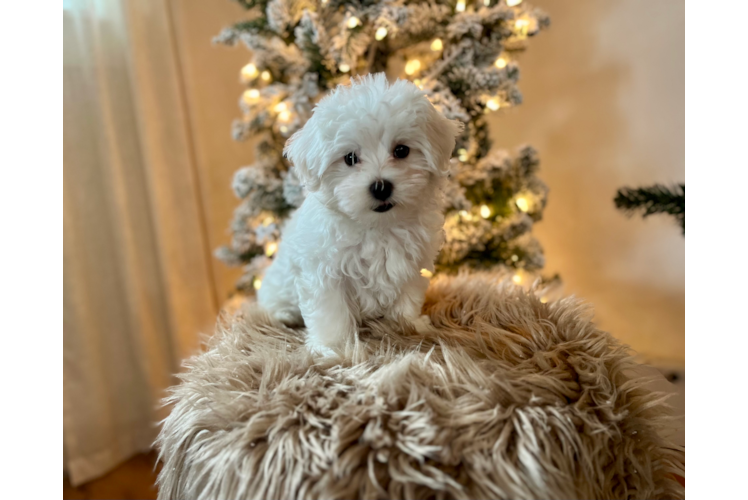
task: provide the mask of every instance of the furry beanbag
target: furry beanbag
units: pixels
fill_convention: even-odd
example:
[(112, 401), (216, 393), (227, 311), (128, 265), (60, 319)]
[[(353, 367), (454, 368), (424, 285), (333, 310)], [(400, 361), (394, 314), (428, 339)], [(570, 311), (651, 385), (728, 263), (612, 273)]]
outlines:
[(592, 324), (585, 310), (574, 298), (543, 304), (538, 298), (486, 274), (434, 279), (423, 309), (433, 322), (433, 332), (421, 335), (402, 324), (368, 323), (338, 358), (313, 358), (304, 347), (304, 332), (287, 329), (249, 303), (239, 314), (223, 322), (203, 353), (189, 360), (181, 384), (173, 389), (169, 401), (174, 407), (157, 440), (164, 465), (158, 478), (161, 499), (428, 498), (490, 499), (615, 498), (681, 498), (685, 492), (672, 474), (684, 475), (684, 452), (666, 443), (656, 431), (669, 420), (662, 398), (643, 389), (643, 381), (626, 377), (634, 363), (624, 347)]

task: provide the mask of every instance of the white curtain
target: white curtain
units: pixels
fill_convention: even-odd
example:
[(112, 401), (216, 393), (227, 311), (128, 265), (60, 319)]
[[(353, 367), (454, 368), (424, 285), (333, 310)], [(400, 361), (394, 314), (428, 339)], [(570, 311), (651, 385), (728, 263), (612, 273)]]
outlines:
[(210, 264), (211, 254), (206, 234), (180, 73), (167, 0), (73, 0), (64, 2), (64, 382), (64, 462), (73, 485), (99, 476), (137, 452), (148, 450), (156, 434), (159, 415), (158, 404), (183, 359), (198, 347), (200, 332), (210, 332), (217, 313), (217, 302)]

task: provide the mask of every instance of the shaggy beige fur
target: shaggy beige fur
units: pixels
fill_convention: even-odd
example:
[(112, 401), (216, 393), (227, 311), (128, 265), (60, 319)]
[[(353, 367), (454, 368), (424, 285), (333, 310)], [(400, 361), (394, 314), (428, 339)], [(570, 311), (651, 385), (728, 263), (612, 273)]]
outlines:
[(671, 474), (683, 475), (684, 451), (668, 445), (655, 431), (668, 420), (662, 398), (641, 389), (643, 382), (625, 377), (634, 362), (624, 348), (590, 322), (588, 312), (573, 298), (543, 305), (537, 298), (487, 275), (474, 275), (434, 280), (424, 308), (435, 326), (431, 334), (421, 335), (403, 325), (372, 324), (335, 359), (313, 359), (303, 346), (303, 333), (282, 327), (252, 305), (222, 327), (208, 343), (206, 352), (188, 361), (182, 384), (172, 390), (173, 412), (164, 422), (158, 442), (164, 466), (159, 476), (160, 499), (429, 498), (490, 499), (621, 498), (681, 498), (685, 492)]

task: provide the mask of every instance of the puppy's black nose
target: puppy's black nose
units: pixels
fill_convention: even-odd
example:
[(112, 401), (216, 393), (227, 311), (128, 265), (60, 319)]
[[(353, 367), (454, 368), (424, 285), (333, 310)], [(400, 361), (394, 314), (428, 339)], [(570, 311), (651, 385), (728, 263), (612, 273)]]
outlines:
[(393, 190), (393, 186), (391, 182), (387, 180), (378, 180), (369, 186), (370, 191), (374, 198), (378, 200), (383, 201), (387, 200), (391, 195)]

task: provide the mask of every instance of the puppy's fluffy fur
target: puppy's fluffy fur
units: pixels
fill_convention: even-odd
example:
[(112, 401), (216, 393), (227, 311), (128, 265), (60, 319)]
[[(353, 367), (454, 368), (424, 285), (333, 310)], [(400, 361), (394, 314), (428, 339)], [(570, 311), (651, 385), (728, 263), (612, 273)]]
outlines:
[[(356, 332), (356, 324), (367, 318), (403, 318), (423, 327), (420, 315), (428, 280), (420, 275), (420, 269), (433, 270), (433, 262), (443, 241), (443, 221), (440, 184), (446, 175), (460, 125), (443, 117), (414, 84), (400, 80), (390, 85), (383, 73), (355, 80), (351, 86), (340, 86), (318, 104), (306, 125), (289, 139), (284, 151), (309, 193), (287, 224), (275, 260), (268, 270), (259, 293), (259, 304), (286, 324), (306, 324), (308, 330), (307, 345), (317, 351), (329, 353), (331, 348), (341, 345)], [(408, 146), (409, 152), (403, 159), (394, 156), (396, 146)], [(393, 188), (385, 200), (378, 191), (387, 180)]]

